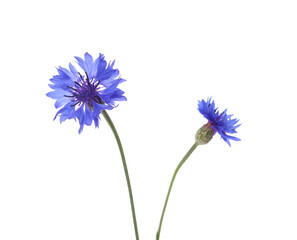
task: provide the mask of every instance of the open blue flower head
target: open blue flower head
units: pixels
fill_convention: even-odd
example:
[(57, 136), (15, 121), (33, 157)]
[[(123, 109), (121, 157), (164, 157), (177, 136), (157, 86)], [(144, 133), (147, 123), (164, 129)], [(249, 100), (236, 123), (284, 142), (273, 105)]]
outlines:
[(198, 109), (201, 114), (208, 120), (208, 124), (204, 125), (209, 127), (214, 131), (214, 135), (217, 131), (220, 134), (223, 139), (223, 140), (227, 142), (230, 147), (231, 145), (229, 140), (240, 141), (240, 139), (233, 136), (228, 135), (231, 134), (237, 133), (235, 129), (239, 127), (242, 124), (237, 124), (239, 120), (234, 118), (234, 119), (230, 118), (234, 115), (227, 115), (227, 109), (220, 113), (219, 112), (217, 108), (215, 108), (215, 104), (213, 99), (209, 98), (206, 102), (205, 100), (198, 101)]
[(58, 115), (60, 118), (60, 123), (68, 119), (77, 119), (80, 125), (79, 133), (81, 133), (85, 125), (90, 126), (94, 120), (95, 127), (99, 127), (100, 114), (102, 110), (110, 110), (117, 106), (115, 102), (118, 101), (126, 101), (126, 97), (122, 95), (125, 93), (117, 87), (119, 84), (126, 81), (119, 76), (119, 70), (114, 68), (114, 61), (111, 63), (107, 63), (103, 54), (99, 54), (98, 58), (94, 60), (92, 56), (88, 53), (85, 53), (84, 58), (75, 57), (79, 66), (81, 67), (82, 71), (80, 72), (69, 62), (69, 70), (65, 68), (57, 67), (58, 75), (53, 76), (50, 80), (52, 83), (48, 85), (54, 90), (46, 94), (50, 98), (56, 99), (55, 106), (56, 108), (60, 108), (54, 118), (54, 121)]

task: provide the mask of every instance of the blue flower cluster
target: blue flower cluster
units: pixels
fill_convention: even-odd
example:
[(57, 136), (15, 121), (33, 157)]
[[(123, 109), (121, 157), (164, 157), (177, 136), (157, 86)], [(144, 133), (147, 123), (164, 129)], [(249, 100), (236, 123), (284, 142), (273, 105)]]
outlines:
[[(46, 95), (56, 100), (55, 107), (60, 108), (53, 119), (55, 120), (59, 115), (60, 119), (60, 123), (68, 119), (73, 119), (78, 120), (80, 126), (79, 133), (83, 131), (84, 125), (90, 126), (94, 121), (95, 127), (99, 127), (100, 113), (104, 110), (111, 110), (117, 106), (116, 101), (127, 101), (122, 90), (118, 88), (118, 85), (127, 80), (121, 79), (118, 69), (114, 69), (114, 62), (107, 63), (103, 54), (99, 54), (98, 58), (94, 60), (90, 53), (85, 53), (84, 58), (75, 57), (78, 64), (83, 71), (81, 73), (69, 62), (69, 70), (61, 67), (57, 67), (58, 75), (53, 76), (50, 80), (52, 84), (48, 84), (53, 90)], [(220, 114), (213, 100), (209, 97), (207, 101), (204, 100), (198, 101), (198, 110), (208, 121), (207, 127), (211, 128), (215, 133), (218, 132), (225, 142), (230, 146), (230, 140), (240, 141), (240, 139), (230, 135), (237, 132), (234, 130), (240, 126), (236, 118), (232, 119), (232, 115), (228, 115), (226, 109)]]
[(235, 125), (237, 124), (239, 120), (234, 118), (234, 119), (230, 118), (234, 115), (227, 115), (227, 109), (220, 113), (219, 112), (217, 108), (215, 108), (215, 104), (213, 99), (209, 98), (206, 102), (205, 100), (198, 101), (198, 109), (201, 114), (208, 120), (210, 126), (214, 131), (219, 133), (223, 139), (223, 140), (227, 142), (230, 147), (231, 145), (229, 140), (240, 141), (240, 139), (233, 136), (228, 135), (227, 133), (231, 134), (236, 133), (235, 129), (239, 127), (241, 124)]
[(99, 127), (100, 114), (102, 110), (110, 110), (117, 106), (115, 102), (118, 101), (126, 101), (126, 97), (122, 95), (125, 93), (117, 87), (119, 84), (126, 81), (119, 76), (119, 70), (114, 68), (114, 61), (107, 64), (103, 54), (99, 54), (98, 58), (94, 60), (90, 54), (85, 53), (84, 58), (76, 57), (77, 62), (83, 71), (82, 75), (70, 62), (69, 65), (69, 70), (65, 68), (59, 67), (57, 68), (58, 74), (49, 80), (53, 83), (48, 85), (54, 90), (46, 94), (47, 96), (56, 99), (55, 107), (59, 109), (54, 119), (58, 116), (60, 117), (60, 122), (70, 119), (78, 120), (79, 124), (80, 124), (79, 133), (81, 133), (85, 125), (90, 126), (94, 120), (95, 127)]

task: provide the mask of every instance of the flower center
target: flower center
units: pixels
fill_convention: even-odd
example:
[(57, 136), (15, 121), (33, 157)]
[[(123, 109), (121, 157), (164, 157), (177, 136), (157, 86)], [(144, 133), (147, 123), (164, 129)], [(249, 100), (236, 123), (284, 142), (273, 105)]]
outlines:
[(79, 72), (79, 76), (78, 80), (73, 83), (76, 83), (74, 87), (67, 86), (72, 92), (71, 96), (64, 95), (65, 97), (69, 97), (73, 99), (71, 100), (73, 103), (71, 106), (73, 107), (77, 105), (79, 106), (82, 104), (87, 104), (87, 105), (92, 112), (93, 110), (93, 102), (99, 103), (100, 104), (104, 104), (103, 100), (100, 98), (99, 93), (99, 89), (103, 87), (100, 84), (100, 80), (96, 81), (94, 78), (90, 79), (89, 78), (86, 72), (85, 71), (86, 77), (85, 79)]

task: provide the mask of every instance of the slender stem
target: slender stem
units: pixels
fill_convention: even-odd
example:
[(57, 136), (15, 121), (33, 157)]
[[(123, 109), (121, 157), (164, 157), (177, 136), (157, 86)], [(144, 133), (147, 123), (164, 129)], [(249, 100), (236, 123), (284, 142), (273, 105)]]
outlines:
[(135, 210), (133, 198), (131, 185), (129, 175), (127, 166), (123, 149), (119, 136), (113, 123), (109, 116), (105, 110), (103, 110), (102, 113), (104, 117), (108, 123), (116, 139), (119, 149), (121, 156), (127, 184), (129, 193), (131, 207), (133, 219), (134, 227), (135, 232), (136, 240), (140, 240), (139, 239), (137, 224)]
[(166, 208), (168, 201), (171, 190), (176, 176), (179, 170), (184, 163), (196, 148), (198, 145), (196, 142), (189, 150), (180, 162), (175, 170), (175, 171), (171, 180), (171, 182), (168, 191), (167, 195), (163, 209), (160, 221), (158, 230), (156, 236), (156, 240), (159, 240), (161, 229), (163, 219)]

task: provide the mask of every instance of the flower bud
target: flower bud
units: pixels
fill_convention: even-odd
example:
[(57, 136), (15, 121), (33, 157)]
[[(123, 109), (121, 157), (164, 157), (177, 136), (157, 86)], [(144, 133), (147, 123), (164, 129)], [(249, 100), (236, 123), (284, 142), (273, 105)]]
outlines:
[(208, 143), (212, 138), (215, 133), (215, 130), (212, 128), (210, 123), (208, 121), (208, 123), (202, 126), (197, 132), (195, 136), (195, 140), (197, 145), (203, 145)]

